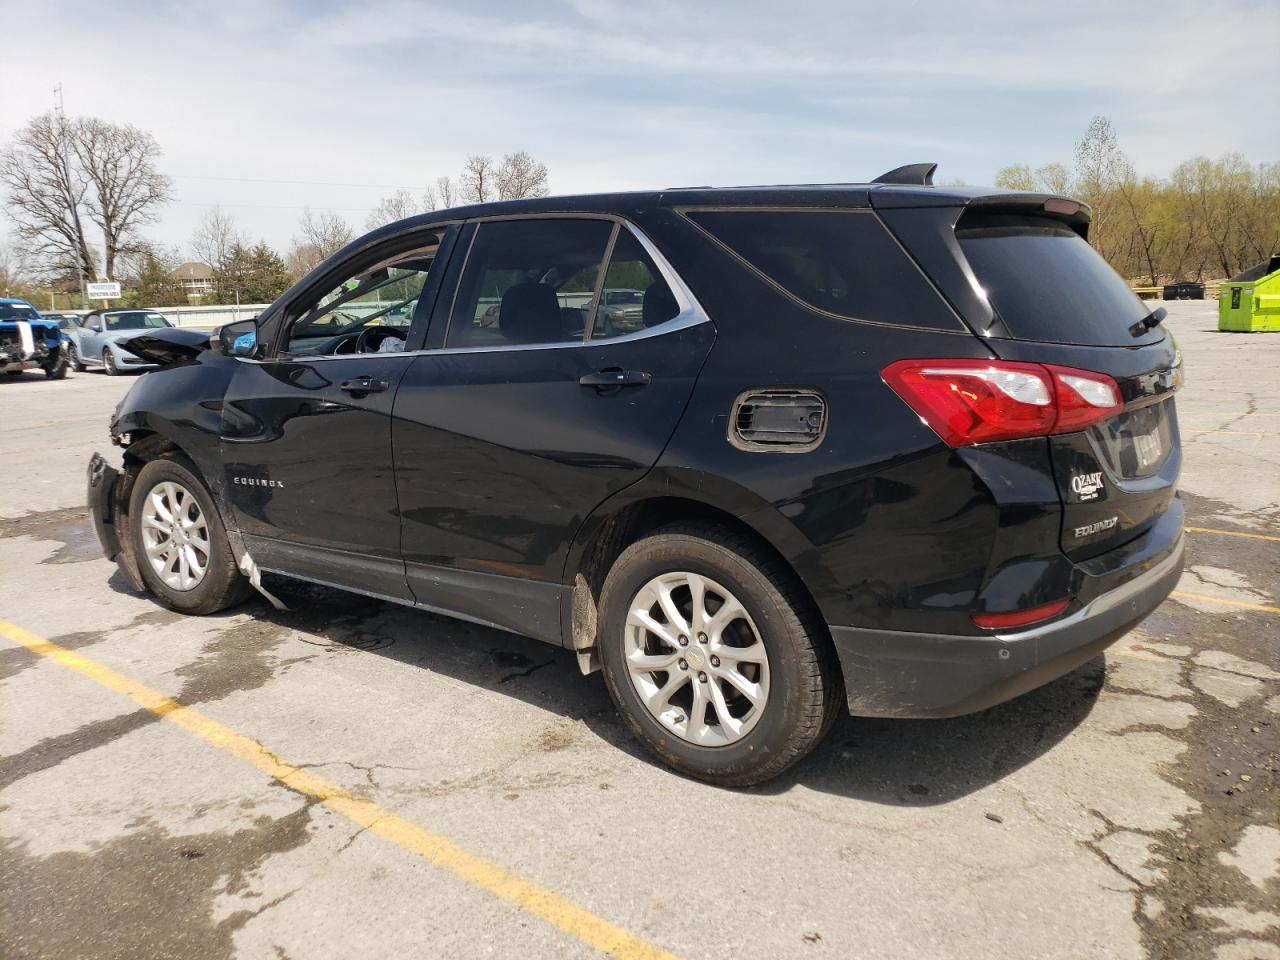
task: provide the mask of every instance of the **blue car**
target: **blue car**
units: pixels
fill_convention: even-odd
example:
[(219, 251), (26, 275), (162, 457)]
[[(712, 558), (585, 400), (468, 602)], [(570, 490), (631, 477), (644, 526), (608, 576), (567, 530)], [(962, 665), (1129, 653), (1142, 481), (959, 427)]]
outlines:
[(18, 375), (29, 369), (41, 368), (48, 379), (64, 379), (68, 369), (66, 341), (57, 321), (43, 318), (37, 309), (26, 301), (12, 298), (0, 298), (0, 371), (9, 375)]

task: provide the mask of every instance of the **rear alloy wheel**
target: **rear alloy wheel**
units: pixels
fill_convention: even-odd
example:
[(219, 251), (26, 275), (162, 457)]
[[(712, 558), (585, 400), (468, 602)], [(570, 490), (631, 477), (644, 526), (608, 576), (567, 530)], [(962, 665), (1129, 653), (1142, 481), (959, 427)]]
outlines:
[(767, 704), (769, 692), (769, 662), (764, 643), (742, 604), (727, 588), (695, 573), (681, 571), (654, 577), (634, 597), (626, 623), (625, 648), (630, 681), (651, 716), (681, 739), (705, 747), (725, 746), (742, 738), (756, 725)]
[(627, 724), (648, 750), (673, 768), (707, 782), (729, 786), (755, 785), (779, 775), (815, 746), (844, 707), (842, 678), (826, 630), (789, 568), (768, 548), (745, 536), (712, 526), (682, 525), (662, 529), (630, 545), (616, 560), (601, 591), (598, 648), (608, 690)]
[(144, 465), (139, 472), (130, 497), (129, 524), (137, 566), (149, 591), (170, 608), (193, 614), (209, 614), (244, 600), (253, 590), (238, 570), (221, 521), (210, 495), (188, 460), (179, 454), (167, 454)]
[(117, 376), (120, 372), (115, 362), (110, 348), (105, 348), (103, 352), (103, 362), (105, 373), (109, 376)]

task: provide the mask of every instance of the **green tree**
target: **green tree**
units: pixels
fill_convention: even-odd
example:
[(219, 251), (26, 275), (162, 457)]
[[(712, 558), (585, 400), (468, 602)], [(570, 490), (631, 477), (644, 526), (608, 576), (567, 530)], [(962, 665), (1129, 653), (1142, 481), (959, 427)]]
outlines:
[(211, 301), (221, 304), (242, 303), (269, 303), (279, 297), (293, 282), (283, 259), (262, 240), (251, 248), (237, 242), (214, 274), (214, 293)]
[(121, 276), (124, 296), (119, 306), (132, 307), (172, 307), (187, 306), (187, 293), (172, 273), (178, 258), (154, 246), (144, 246), (121, 261), (124, 267)]

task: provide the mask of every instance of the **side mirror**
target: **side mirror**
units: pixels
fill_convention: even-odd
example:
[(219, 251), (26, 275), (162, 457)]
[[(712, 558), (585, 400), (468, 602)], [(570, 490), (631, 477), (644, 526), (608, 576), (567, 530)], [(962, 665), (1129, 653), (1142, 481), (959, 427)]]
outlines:
[(88, 324), (88, 328), (92, 331), (97, 332), (101, 332), (102, 328), (99, 321), (95, 319)]
[(248, 320), (240, 321), (220, 327), (211, 339), (211, 347), (215, 352), (225, 356), (254, 357), (258, 355), (257, 331), (257, 319), (253, 318)]

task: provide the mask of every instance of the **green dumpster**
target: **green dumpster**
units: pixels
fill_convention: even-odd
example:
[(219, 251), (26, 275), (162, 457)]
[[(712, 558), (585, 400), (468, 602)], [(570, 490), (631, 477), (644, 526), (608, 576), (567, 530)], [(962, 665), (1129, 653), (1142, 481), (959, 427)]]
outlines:
[(1267, 331), (1280, 332), (1280, 254), (1219, 285), (1219, 331)]

